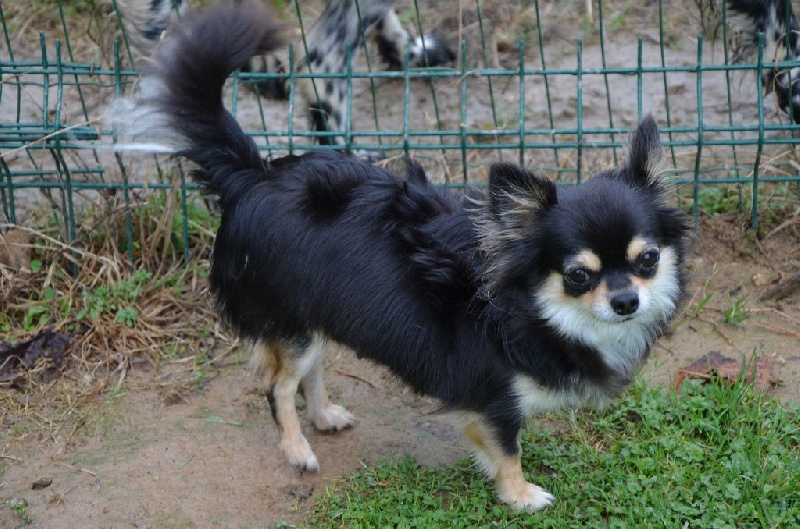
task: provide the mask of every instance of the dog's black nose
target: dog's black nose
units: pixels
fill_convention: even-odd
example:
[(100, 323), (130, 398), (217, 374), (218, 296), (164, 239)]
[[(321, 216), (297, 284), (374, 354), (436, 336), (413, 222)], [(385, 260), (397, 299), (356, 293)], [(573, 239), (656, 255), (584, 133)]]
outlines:
[(639, 308), (639, 301), (638, 294), (635, 292), (627, 291), (616, 295), (611, 299), (610, 304), (616, 314), (623, 316), (632, 314)]

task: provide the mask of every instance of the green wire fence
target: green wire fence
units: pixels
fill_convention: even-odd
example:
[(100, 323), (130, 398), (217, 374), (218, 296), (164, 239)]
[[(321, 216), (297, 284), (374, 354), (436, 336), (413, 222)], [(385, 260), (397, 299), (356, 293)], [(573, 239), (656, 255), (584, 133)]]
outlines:
[[(503, 158), (546, 171), (565, 185), (576, 184), (595, 173), (623, 162), (625, 138), (646, 112), (655, 114), (667, 151), (667, 173), (677, 185), (677, 194), (698, 221), (704, 189), (725, 189), (736, 195), (740, 208), (749, 208), (751, 226), (758, 230), (764, 197), (778, 190), (796, 196), (800, 178), (795, 136), (798, 129), (762, 89), (762, 73), (768, 69), (798, 67), (788, 60), (775, 63), (761, 52), (755, 64), (730, 64), (725, 2), (713, 0), (680, 1), (684, 20), (692, 20), (691, 9), (697, 9), (697, 23), (684, 26), (673, 20), (675, 2), (667, 9), (662, 0), (633, 10), (629, 4), (612, 0), (563, 2), (567, 7), (554, 16), (552, 1), (478, 2), (466, 0), (458, 4), (460, 27), (449, 37), (462, 38), (456, 64), (449, 67), (380, 71), (376, 58), (363, 53), (343, 73), (289, 73), (289, 101), (272, 102), (259, 97), (247, 86), (275, 75), (254, 73), (233, 75), (225, 102), (268, 157), (314, 148), (314, 135), (305, 125), (305, 103), (297, 97), (296, 81), (305, 76), (347, 78), (349, 119), (340, 134), (342, 149), (380, 151), (390, 160), (407, 154), (419, 160), (436, 182), (447, 186), (482, 185), (489, 163)], [(185, 238), (187, 206), (194, 199), (192, 184), (164, 158), (114, 149), (114, 127), (104, 118), (116, 98), (131, 92), (138, 76), (114, 0), (100, 7), (90, 0), (40, 0), (33, 2), (3, 0), (0, 5), (3, 39), (0, 60), (0, 222), (23, 225), (30, 210), (48, 208), (66, 243), (75, 239), (82, 208), (93, 203), (93, 196), (121, 196), (124, 209), (132, 207), (132, 193), (179, 193)], [(426, 11), (437, 6), (416, 1), (399, 5), (401, 19), (418, 33), (428, 31)], [(502, 22), (491, 25), (492, 8), (512, 5), (517, 33), (501, 47), (497, 42)], [(23, 33), (24, 8), (57, 10), (57, 22), (35, 35), (28, 24)], [(310, 23), (299, 3), (284, 10), (306, 31)], [(711, 33), (702, 21), (709, 7), (719, 16)], [(131, 260), (135, 243), (129, 217), (126, 236)], [(92, 46), (86, 47), (85, 20), (89, 22)], [(293, 71), (295, 53), (290, 51), (288, 71)], [(95, 9), (82, 17), (79, 5)]]

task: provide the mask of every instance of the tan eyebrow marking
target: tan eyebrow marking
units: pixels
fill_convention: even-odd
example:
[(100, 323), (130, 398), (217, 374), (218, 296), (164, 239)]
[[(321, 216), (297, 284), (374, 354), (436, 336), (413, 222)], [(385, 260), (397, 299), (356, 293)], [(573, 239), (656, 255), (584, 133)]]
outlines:
[(626, 252), (627, 258), (629, 262), (633, 262), (637, 260), (641, 254), (648, 250), (653, 248), (654, 245), (641, 237), (634, 237), (629, 244)]
[(583, 268), (593, 272), (600, 272), (602, 269), (602, 262), (599, 256), (590, 250), (583, 250), (565, 262), (565, 266), (567, 270), (578, 268)]

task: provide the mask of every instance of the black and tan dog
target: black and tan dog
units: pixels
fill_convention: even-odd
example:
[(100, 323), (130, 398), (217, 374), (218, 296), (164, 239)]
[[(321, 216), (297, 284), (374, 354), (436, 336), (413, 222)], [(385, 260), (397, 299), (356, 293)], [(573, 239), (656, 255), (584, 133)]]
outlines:
[(221, 5), (185, 18), (164, 40), (139, 85), (129, 117), (132, 137), (162, 144), (197, 165), (192, 177), (219, 198), (223, 214), (214, 245), (210, 282), (221, 316), (252, 349), (254, 369), (265, 371), (273, 413), (281, 431), (280, 448), (294, 467), (317, 471), (318, 461), (302, 432), (295, 405), (296, 391), (302, 390), (311, 422), (320, 430), (333, 431), (352, 426), (352, 414), (329, 401), (323, 381), (322, 358), (328, 341), (337, 341), (389, 369), (416, 391), (435, 398), (463, 420), (463, 431), (484, 471), (495, 483), (500, 499), (518, 508), (539, 509), (552, 503), (552, 495), (523, 479), (518, 433), (526, 418), (537, 411), (607, 402), (626, 388), (685, 294), (684, 241), (689, 227), (682, 213), (667, 204), (667, 193), (658, 173), (663, 153), (654, 119), (646, 118), (632, 136), (626, 166), (602, 172), (578, 188), (557, 188), (550, 179), (507, 163), (493, 166), (485, 196), (470, 199), (430, 185), (420, 167), (412, 163), (405, 178), (355, 159), (324, 150), (268, 161), (222, 105), (221, 92), (227, 76), (254, 55), (279, 45), (277, 24), (263, 5)]

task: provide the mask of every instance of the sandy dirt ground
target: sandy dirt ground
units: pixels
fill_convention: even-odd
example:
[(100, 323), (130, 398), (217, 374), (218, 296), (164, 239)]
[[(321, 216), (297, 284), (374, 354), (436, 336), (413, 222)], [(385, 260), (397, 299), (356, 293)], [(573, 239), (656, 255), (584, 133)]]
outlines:
[[(87, 527), (110, 528), (272, 527), (280, 523), (300, 523), (330, 480), (381, 460), (411, 456), (431, 466), (467, 456), (463, 442), (447, 417), (437, 414), (434, 404), (410, 393), (380, 367), (356, 359), (349, 350), (333, 346), (326, 357), (326, 370), (333, 400), (346, 406), (359, 418), (355, 428), (336, 434), (318, 434), (303, 415), (303, 428), (321, 463), (321, 473), (298, 473), (285, 463), (277, 448), (278, 434), (260, 383), (248, 375), (246, 358), (236, 349), (216, 365), (202, 385), (177, 393), (165, 393), (158, 383), (161, 373), (148, 368), (131, 371), (122, 392), (102, 396), (74, 411), (82, 417), (78, 424), (63, 417), (64, 428), (31, 429), (22, 431), (6, 416), (2, 426), (6, 438), (0, 463), (0, 500), (25, 500), (32, 528)], [(755, 354), (771, 361), (775, 384), (768, 392), (789, 402), (800, 402), (800, 299), (796, 294), (784, 300), (759, 302), (759, 298), (797, 268), (798, 234), (786, 232), (758, 245), (745, 241), (735, 219), (705, 220), (692, 260), (692, 297), (670, 336), (661, 339), (641, 376), (652, 383), (669, 385), (679, 370), (715, 350), (735, 360)], [(738, 299), (745, 299), (750, 315), (741, 325), (725, 324), (723, 315)], [(15, 513), (6, 507), (0, 509), (0, 527), (20, 525)], [(697, 304), (713, 291), (715, 295), (696, 313)], [(35, 483), (51, 483), (36, 491)]]

